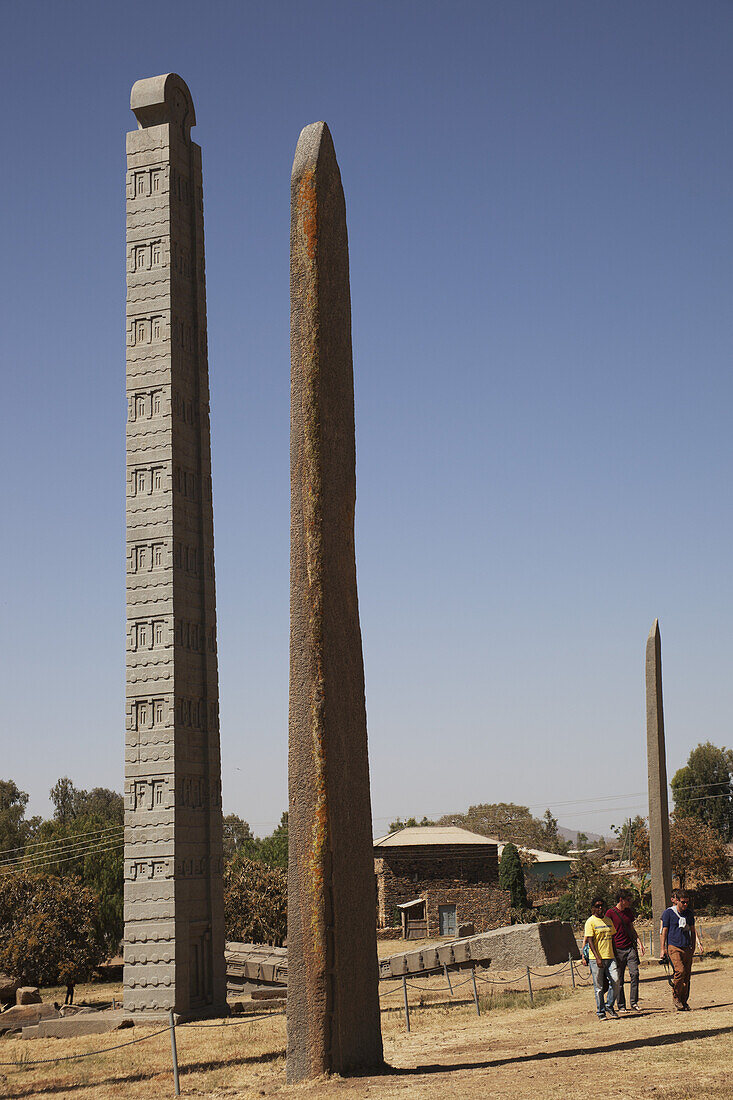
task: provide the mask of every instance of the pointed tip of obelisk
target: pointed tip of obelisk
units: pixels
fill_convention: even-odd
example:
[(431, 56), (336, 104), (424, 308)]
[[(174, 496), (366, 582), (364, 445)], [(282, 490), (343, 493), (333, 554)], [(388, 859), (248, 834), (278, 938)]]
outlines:
[(338, 168), (333, 141), (327, 122), (320, 121), (305, 126), (300, 133), (296, 148), (292, 171), (292, 180), (301, 177), (306, 170), (313, 170), (317, 167), (321, 168), (331, 165), (338, 173)]
[(660, 635), (659, 622), (657, 618), (655, 618), (648, 636), (646, 647), (648, 656), (660, 650), (661, 644), (661, 639)]

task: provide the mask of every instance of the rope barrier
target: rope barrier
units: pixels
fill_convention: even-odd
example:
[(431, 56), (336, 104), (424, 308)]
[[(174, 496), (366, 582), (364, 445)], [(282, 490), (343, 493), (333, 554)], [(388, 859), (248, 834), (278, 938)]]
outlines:
[(62, 1062), (95, 1056), (140, 1043), (169, 1031), (168, 1026), (160, 1030), (130, 1041), (100, 1050), (54, 1058), (50, 1058), (9, 1062), (0, 1062), (0, 1067), (15, 1067), (22, 1068), (33, 1065)]
[(227, 1017), (220, 1023), (215, 1023), (199, 1024), (191, 1022), (177, 1023), (176, 1028), (183, 1028), (190, 1027), (199, 1029), (228, 1027), (248, 1022), (253, 1020), (281, 1016), (286, 1015), (285, 1010), (280, 1010), (276, 1012), (264, 1012), (248, 1014), (240, 1018), (234, 1019)]
[[(168, 1032), (170, 1027), (167, 1027), (123, 1043), (93, 1051), (53, 1058), (35, 1059), (24, 1059), (20, 1061), (0, 1062), (2, 1068), (22, 1068), (35, 1065), (57, 1063), (97, 1056), (141, 1043)], [(222, 1028), (270, 1017), (285, 1016), (285, 1009), (274, 1012), (262, 1012), (250, 1014), (236, 1019), (228, 1017), (222, 1022), (199, 1024), (192, 1022), (180, 1023), (172, 1026), (179, 1028)], [(494, 986), (515, 984), (521, 978), (487, 978), (476, 974), (475, 969), (469, 977), (455, 984), (453, 988), (459, 988), (477, 979), (481, 984)], [(440, 992), (440, 987), (428, 987), (405, 981), (403, 975), (403, 984), (379, 994), (380, 999), (398, 992), (405, 987), (431, 993)], [(536, 977), (551, 977), (561, 974), (567, 970), (570, 964), (566, 963), (548, 974), (531, 971)], [(575, 980), (581, 985), (589, 985), (592, 981), (578, 973)], [(400, 977), (394, 977), (393, 981), (400, 981)]]

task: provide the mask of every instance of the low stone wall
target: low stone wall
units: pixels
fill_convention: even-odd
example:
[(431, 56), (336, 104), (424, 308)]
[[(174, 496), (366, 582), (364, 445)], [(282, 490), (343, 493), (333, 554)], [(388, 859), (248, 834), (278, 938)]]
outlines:
[(725, 881), (701, 885), (689, 891), (693, 905), (696, 910), (704, 908), (710, 905), (725, 906), (733, 906), (733, 881)]
[(397, 940), (402, 938), (402, 926), (392, 926), (377, 930), (377, 940), (382, 941)]
[(475, 933), (479, 933), (508, 925), (510, 918), (511, 899), (508, 892), (490, 884), (469, 886), (449, 880), (445, 880), (424, 885), (419, 895), (426, 900), (427, 936), (439, 936), (439, 906), (456, 905), (456, 924), (473, 923)]

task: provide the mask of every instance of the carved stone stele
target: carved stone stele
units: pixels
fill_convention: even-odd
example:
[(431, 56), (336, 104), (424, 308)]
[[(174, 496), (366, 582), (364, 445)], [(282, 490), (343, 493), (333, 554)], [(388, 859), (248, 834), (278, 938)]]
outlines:
[(358, 607), (354, 538), (355, 480), (355, 432), (348, 251), (344, 195), (331, 136), (324, 122), (303, 129), (296, 150), (291, 183), (291, 611), (289, 745), (288, 1016), (287, 1079), (295, 1082), (327, 1072), (346, 1073), (382, 1064), (376, 945), (376, 913), (363, 663)]
[(171, 1009), (187, 1015), (225, 1011), (221, 788), (205, 289), (201, 150), (189, 137), (196, 118), (190, 93), (182, 78), (170, 74), (136, 82), (130, 98), (139, 128), (127, 135), (127, 394), (126, 578), (127, 610), (124, 893), (125, 919), (124, 1008), (129, 1012), (155, 1014)]
[(658, 621), (655, 619), (646, 643), (646, 693), (650, 860), (653, 920), (653, 932), (658, 946), (659, 924), (662, 914), (670, 903), (672, 880), (664, 723), (662, 684), (661, 639)]

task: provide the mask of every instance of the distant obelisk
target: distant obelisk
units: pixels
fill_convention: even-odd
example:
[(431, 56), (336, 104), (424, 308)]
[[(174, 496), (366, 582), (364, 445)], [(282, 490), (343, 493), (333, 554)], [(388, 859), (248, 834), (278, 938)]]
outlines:
[(650, 858), (654, 944), (659, 947), (659, 924), (663, 912), (669, 905), (672, 886), (669, 821), (662, 684), (661, 640), (658, 620), (655, 619), (648, 638), (646, 648), (646, 691)]
[(196, 118), (190, 92), (180, 76), (169, 74), (136, 82), (130, 98), (139, 128), (127, 135), (127, 612), (124, 894), (124, 1009), (130, 1013), (159, 1014), (170, 1009), (188, 1016), (226, 1011), (222, 866), (222, 826), (205, 287), (201, 150), (189, 137)]
[(328, 1072), (344, 1073), (381, 1065), (383, 1058), (378, 991), (375, 887), (363, 662), (358, 606), (354, 535), (355, 485), (355, 433), (349, 273), (345, 201), (331, 135), (324, 122), (304, 128), (297, 144), (291, 180), (291, 615), (290, 665), (287, 1076), (292, 1083)]

